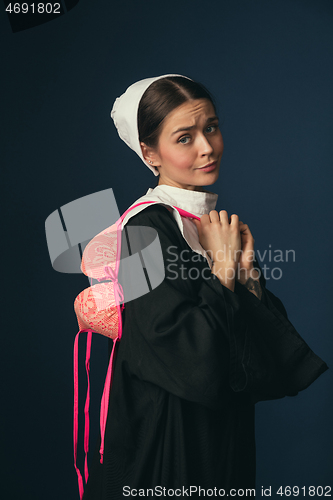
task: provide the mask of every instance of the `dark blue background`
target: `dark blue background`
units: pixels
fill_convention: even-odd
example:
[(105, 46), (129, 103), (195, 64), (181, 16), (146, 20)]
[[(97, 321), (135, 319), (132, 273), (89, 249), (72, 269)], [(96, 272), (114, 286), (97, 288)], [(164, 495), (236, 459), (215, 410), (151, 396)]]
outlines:
[[(78, 499), (72, 451), (72, 349), (77, 326), (72, 307), (75, 296), (88, 284), (82, 275), (59, 274), (52, 269), (46, 245), (44, 223), (48, 215), (61, 206), (83, 196), (112, 187), (121, 213), (156, 182), (156, 178), (119, 138), (109, 114), (115, 98), (136, 80), (168, 73), (181, 73), (204, 83), (217, 99), (225, 146), (218, 183), (208, 188), (219, 194), (218, 209), (238, 214), (250, 227), (260, 251), (267, 249), (295, 250), (296, 262), (264, 264), (270, 267), (280, 266), (284, 273), (280, 280), (269, 279), (267, 287), (281, 298), (295, 327), (316, 353), (332, 367), (332, 235), (331, 231), (333, 2), (328, 0), (244, 0), (111, 2), (80, 0), (77, 6), (58, 19), (14, 34), (2, 7), (1, 18), (1, 141), (5, 171), (2, 192), (2, 289), (5, 296), (2, 309), (1, 486), (1, 497), (8, 499)], [(257, 404), (257, 497), (262, 487), (332, 485), (332, 368), (297, 397)], [(93, 339), (92, 448), (98, 424), (98, 404), (107, 362), (105, 338)], [(83, 357), (81, 379), (84, 387)]]

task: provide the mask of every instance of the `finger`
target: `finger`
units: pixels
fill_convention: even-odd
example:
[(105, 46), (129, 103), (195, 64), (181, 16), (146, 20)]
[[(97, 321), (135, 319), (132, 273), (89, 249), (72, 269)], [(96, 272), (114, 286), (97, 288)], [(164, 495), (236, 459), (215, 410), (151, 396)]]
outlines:
[(250, 230), (248, 225), (246, 224), (242, 224), (244, 225), (240, 226), (240, 233), (245, 236), (246, 236), (247, 239), (253, 239), (254, 242), (254, 240), (253, 236)]
[(220, 218), (218, 212), (215, 210), (213, 210), (209, 212), (210, 221), (213, 222), (219, 222), (220, 220)]
[(238, 215), (234, 214), (232, 214), (229, 219), (230, 226), (231, 225), (239, 225), (239, 220)]
[(219, 213), (219, 218), (221, 223), (227, 224), (229, 223), (227, 211), (225, 210), (221, 210)]
[(240, 232), (251, 234), (251, 232), (248, 225), (243, 223), (243, 224), (239, 226)]
[(200, 217), (200, 221), (207, 219), (209, 219), (209, 215), (205, 213), (206, 214), (204, 214)]
[(211, 222), (209, 214), (203, 214), (200, 219), (201, 224), (206, 224)]

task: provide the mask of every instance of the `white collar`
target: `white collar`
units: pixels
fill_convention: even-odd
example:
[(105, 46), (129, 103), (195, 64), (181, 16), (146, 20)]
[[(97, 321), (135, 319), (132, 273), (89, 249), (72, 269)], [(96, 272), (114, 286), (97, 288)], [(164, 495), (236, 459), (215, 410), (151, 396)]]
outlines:
[(199, 217), (206, 213), (208, 213), (212, 210), (214, 210), (217, 202), (218, 196), (217, 194), (207, 191), (194, 191), (166, 185), (158, 185), (153, 189), (149, 188), (146, 194), (146, 196), (151, 194), (157, 196), (160, 200), (194, 214)]

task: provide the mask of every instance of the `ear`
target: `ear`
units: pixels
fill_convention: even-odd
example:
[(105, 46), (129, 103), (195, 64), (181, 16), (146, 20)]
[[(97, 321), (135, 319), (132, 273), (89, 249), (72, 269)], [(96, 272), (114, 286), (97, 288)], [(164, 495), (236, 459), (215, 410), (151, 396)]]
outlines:
[(142, 142), (140, 142), (140, 144), (142, 152), (144, 158), (151, 166), (158, 167), (160, 166), (159, 158), (157, 152), (151, 147)]

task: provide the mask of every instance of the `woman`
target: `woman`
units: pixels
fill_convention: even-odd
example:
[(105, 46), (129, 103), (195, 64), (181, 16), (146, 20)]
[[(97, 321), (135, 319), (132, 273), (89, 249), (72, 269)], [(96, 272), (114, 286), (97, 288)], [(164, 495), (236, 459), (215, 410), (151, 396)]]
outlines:
[(283, 305), (265, 286), (265, 280), (254, 261), (254, 241), (250, 229), (234, 214), (229, 218), (226, 210), (216, 211), (217, 195), (202, 188), (217, 182), (224, 145), (213, 100), (204, 87), (188, 78), (177, 75), (164, 76), (143, 80), (131, 86), (115, 103), (111, 114), (121, 138), (135, 151), (158, 178), (158, 185), (134, 203), (124, 220), (127, 228), (152, 228), (157, 232), (163, 255), (165, 277), (158, 286), (150, 287), (150, 292), (126, 303), (123, 315), (123, 335), (118, 347), (105, 436), (103, 465), (100, 461), (97, 446), (83, 500), (113, 500), (132, 495), (158, 497), (172, 490), (175, 496), (199, 496), (199, 489), (237, 497), (237, 489), (255, 489), (255, 459), (254, 406), (257, 401), (292, 396), (309, 386), (328, 366), (311, 350), (290, 323)]

